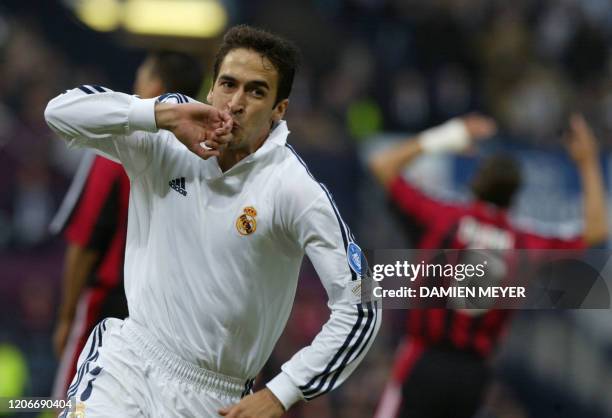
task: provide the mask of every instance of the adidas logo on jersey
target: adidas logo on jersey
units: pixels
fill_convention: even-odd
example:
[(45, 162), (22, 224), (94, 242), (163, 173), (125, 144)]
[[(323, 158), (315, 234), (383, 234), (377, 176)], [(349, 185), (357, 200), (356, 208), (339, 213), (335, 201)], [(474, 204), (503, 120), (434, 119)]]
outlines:
[(186, 196), (187, 192), (185, 186), (185, 177), (182, 177), (169, 181), (169, 185), (170, 187), (184, 196)]

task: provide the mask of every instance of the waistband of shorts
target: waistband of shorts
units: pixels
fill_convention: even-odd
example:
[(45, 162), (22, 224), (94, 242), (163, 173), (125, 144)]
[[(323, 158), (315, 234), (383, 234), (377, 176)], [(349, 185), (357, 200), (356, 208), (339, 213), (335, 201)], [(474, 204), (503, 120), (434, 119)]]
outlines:
[(254, 379), (243, 380), (239, 378), (228, 376), (202, 368), (192, 363), (185, 360), (176, 354), (161, 346), (153, 336), (142, 326), (127, 318), (123, 324), (122, 331), (125, 331), (127, 335), (133, 339), (148, 358), (153, 360), (157, 363), (172, 377), (190, 383), (194, 388), (205, 391), (214, 392), (219, 395), (234, 398), (241, 398), (250, 393), (253, 385)]

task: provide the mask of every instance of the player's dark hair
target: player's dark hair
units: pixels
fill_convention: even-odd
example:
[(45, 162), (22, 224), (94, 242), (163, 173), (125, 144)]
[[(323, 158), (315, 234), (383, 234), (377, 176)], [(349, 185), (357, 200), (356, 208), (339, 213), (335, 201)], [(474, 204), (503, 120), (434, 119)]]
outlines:
[(152, 73), (160, 78), (167, 92), (174, 92), (183, 94), (195, 98), (198, 94), (203, 81), (203, 69), (200, 60), (193, 56), (180, 52), (160, 50), (149, 53), (149, 58), (152, 62)]
[(502, 208), (508, 208), (512, 203), (513, 198), (521, 185), (521, 174), (518, 162), (514, 159), (506, 155), (499, 154), (487, 158), (480, 167), (471, 184), (471, 188), (476, 198), (493, 204)]
[(213, 81), (217, 79), (221, 65), (226, 55), (232, 50), (242, 48), (252, 50), (258, 53), (269, 60), (274, 66), (278, 73), (279, 80), (277, 93), (275, 102), (275, 106), (281, 101), (289, 97), (291, 90), (295, 73), (299, 64), (299, 51), (296, 45), (292, 42), (275, 34), (256, 28), (246, 25), (237, 25), (228, 30), (216, 55), (213, 68)]

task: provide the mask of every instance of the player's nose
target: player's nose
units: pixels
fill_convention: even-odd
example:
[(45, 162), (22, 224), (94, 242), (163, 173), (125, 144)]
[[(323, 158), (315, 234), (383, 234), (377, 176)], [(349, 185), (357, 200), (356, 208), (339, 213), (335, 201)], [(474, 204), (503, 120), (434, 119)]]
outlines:
[(241, 114), (244, 110), (245, 104), (244, 105), (245, 95), (242, 90), (237, 90), (231, 97), (227, 104), (227, 110), (233, 115), (237, 114)]

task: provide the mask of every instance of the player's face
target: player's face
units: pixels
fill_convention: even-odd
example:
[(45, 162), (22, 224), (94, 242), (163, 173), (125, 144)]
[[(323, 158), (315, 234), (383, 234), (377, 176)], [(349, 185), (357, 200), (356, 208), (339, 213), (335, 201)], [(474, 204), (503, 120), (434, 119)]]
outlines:
[(133, 89), (135, 94), (144, 99), (147, 98), (152, 98), (164, 93), (159, 77), (155, 76), (153, 70), (154, 64), (152, 58), (147, 58), (139, 67), (137, 71)]
[(233, 138), (228, 147), (229, 149), (255, 151), (268, 135), (274, 122), (282, 119), (288, 103), (286, 99), (275, 105), (278, 83), (278, 72), (270, 61), (255, 51), (240, 48), (230, 51), (225, 57), (221, 64), (218, 76), (208, 96), (208, 101), (216, 108), (229, 111), (234, 121), (234, 126), (232, 130)]

